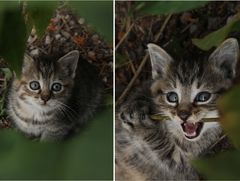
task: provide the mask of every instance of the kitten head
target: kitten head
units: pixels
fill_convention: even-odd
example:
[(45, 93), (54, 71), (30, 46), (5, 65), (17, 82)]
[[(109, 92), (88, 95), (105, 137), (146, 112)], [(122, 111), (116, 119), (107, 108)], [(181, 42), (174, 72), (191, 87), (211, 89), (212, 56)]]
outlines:
[(59, 59), (55, 60), (50, 57), (41, 57), (37, 59), (32, 58), (25, 53), (21, 77), (19, 81), (15, 79), (16, 90), (18, 98), (28, 105), (32, 106), (33, 110), (35, 108), (42, 110), (42, 111), (52, 109), (50, 110), (60, 107), (70, 96), (74, 81), (75, 75), (76, 70), (79, 57), (79, 53), (77, 50), (73, 50)]
[(168, 130), (178, 137), (183, 137), (190, 141), (196, 141), (205, 133), (214, 128), (219, 127), (218, 123), (206, 123), (201, 122), (203, 118), (218, 117), (218, 113), (216, 105), (216, 101), (220, 94), (229, 88), (232, 84), (233, 79), (235, 76), (235, 70), (239, 54), (239, 47), (236, 39), (230, 38), (223, 42), (210, 56), (207, 60), (192, 60), (188, 61), (184, 60), (175, 61), (162, 49), (156, 45), (152, 44), (148, 44), (148, 48), (150, 56), (152, 68), (152, 75), (153, 81), (151, 89), (156, 104), (160, 113), (170, 118), (170, 120), (166, 121)]

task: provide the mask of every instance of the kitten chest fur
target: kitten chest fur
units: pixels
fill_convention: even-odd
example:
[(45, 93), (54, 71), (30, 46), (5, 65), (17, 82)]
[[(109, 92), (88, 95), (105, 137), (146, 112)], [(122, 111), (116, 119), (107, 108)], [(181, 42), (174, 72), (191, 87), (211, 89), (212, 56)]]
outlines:
[(28, 102), (20, 97), (16, 95), (16, 99), (12, 100), (11, 99), (12, 103), (13, 104), (9, 105), (9, 111), (11, 116), (14, 121), (14, 123), (18, 129), (22, 130), (27, 134), (38, 136), (40, 136), (47, 124), (51, 123), (54, 118), (54, 116), (53, 111), (51, 114), (51, 110), (44, 112), (42, 112), (41, 108), (38, 109), (31, 104), (31, 102)]
[(195, 143), (190, 143), (183, 138), (177, 139), (173, 136), (164, 123), (158, 123), (155, 128), (145, 127), (135, 127), (134, 130), (127, 128), (123, 125), (118, 125), (118, 129), (116, 131), (116, 174), (117, 172), (116, 178), (120, 180), (135, 180), (138, 178), (142, 178), (142, 180), (166, 180), (170, 179), (185, 180), (192, 180), (199, 179), (199, 176), (190, 163), (191, 160), (196, 159), (208, 149), (219, 137), (221, 133), (220, 127), (212, 128), (211, 133), (203, 134), (200, 140)]

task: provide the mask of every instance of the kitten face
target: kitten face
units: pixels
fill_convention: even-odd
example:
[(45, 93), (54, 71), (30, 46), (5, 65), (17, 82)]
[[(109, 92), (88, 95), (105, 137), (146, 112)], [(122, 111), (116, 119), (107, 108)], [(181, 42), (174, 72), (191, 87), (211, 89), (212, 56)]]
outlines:
[(51, 110), (58, 109), (64, 104), (69, 97), (73, 86), (75, 74), (76, 69), (79, 56), (79, 51), (72, 51), (58, 60), (44, 59), (46, 58), (33, 60), (32, 58), (25, 54), (21, 78), (20, 81), (15, 80), (16, 87), (18, 98), (23, 101), (21, 103), (30, 108), (34, 110), (39, 110), (43, 112)]
[(219, 126), (217, 122), (209, 123), (203, 123), (201, 119), (208, 118), (214, 118), (218, 117), (218, 111), (216, 105), (216, 101), (220, 94), (229, 88), (235, 75), (235, 69), (238, 58), (238, 45), (236, 39), (228, 39), (214, 51), (208, 60), (174, 61), (166, 52), (156, 45), (150, 44), (148, 46), (152, 64), (152, 75), (154, 80), (151, 89), (154, 97), (154, 101), (158, 107), (159, 113), (169, 117), (170, 119), (166, 124), (170, 132), (177, 137), (183, 137), (190, 141), (195, 141), (199, 139), (210, 130)]

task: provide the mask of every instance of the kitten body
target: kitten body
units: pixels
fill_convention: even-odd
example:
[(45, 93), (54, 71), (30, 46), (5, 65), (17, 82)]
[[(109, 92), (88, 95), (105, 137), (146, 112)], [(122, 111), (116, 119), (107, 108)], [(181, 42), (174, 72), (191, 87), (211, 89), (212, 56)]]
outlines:
[[(175, 61), (163, 50), (159, 47), (153, 44), (149, 44), (148, 47), (152, 65), (152, 80), (145, 83), (132, 94), (128, 98), (126, 102), (119, 107), (116, 122), (116, 180), (167, 180), (171, 179), (184, 180), (195, 180), (200, 178), (197, 172), (191, 165), (190, 161), (203, 155), (221, 136), (222, 130), (219, 124), (215, 122), (211, 123), (201, 122), (202, 118), (217, 117), (218, 113), (216, 106), (216, 101), (219, 96), (231, 87), (233, 79), (235, 75), (235, 69), (238, 58), (238, 45), (237, 40), (231, 38), (222, 43), (211, 55), (208, 60)], [(151, 120), (148, 116), (156, 113), (168, 117), (168, 120), (162, 121)]]
[(24, 62), (20, 79), (14, 78), (9, 91), (7, 107), (10, 118), (18, 130), (31, 137), (38, 138), (42, 140), (58, 140), (62, 139), (83, 125), (91, 116), (99, 104), (101, 97), (101, 92), (102, 86), (98, 77), (97, 71), (85, 60), (79, 58), (79, 52), (75, 50), (61, 57), (57, 56), (49, 56), (41, 55), (37, 58), (32, 58), (26, 54), (24, 58)]

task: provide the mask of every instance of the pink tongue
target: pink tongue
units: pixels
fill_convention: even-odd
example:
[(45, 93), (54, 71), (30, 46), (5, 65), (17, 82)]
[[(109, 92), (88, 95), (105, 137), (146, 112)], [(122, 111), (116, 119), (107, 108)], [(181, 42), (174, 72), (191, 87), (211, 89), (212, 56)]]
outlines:
[(195, 123), (184, 123), (183, 127), (184, 125), (184, 131), (188, 134), (193, 134), (195, 131), (196, 133), (196, 131), (198, 127), (198, 123), (194, 124)]

